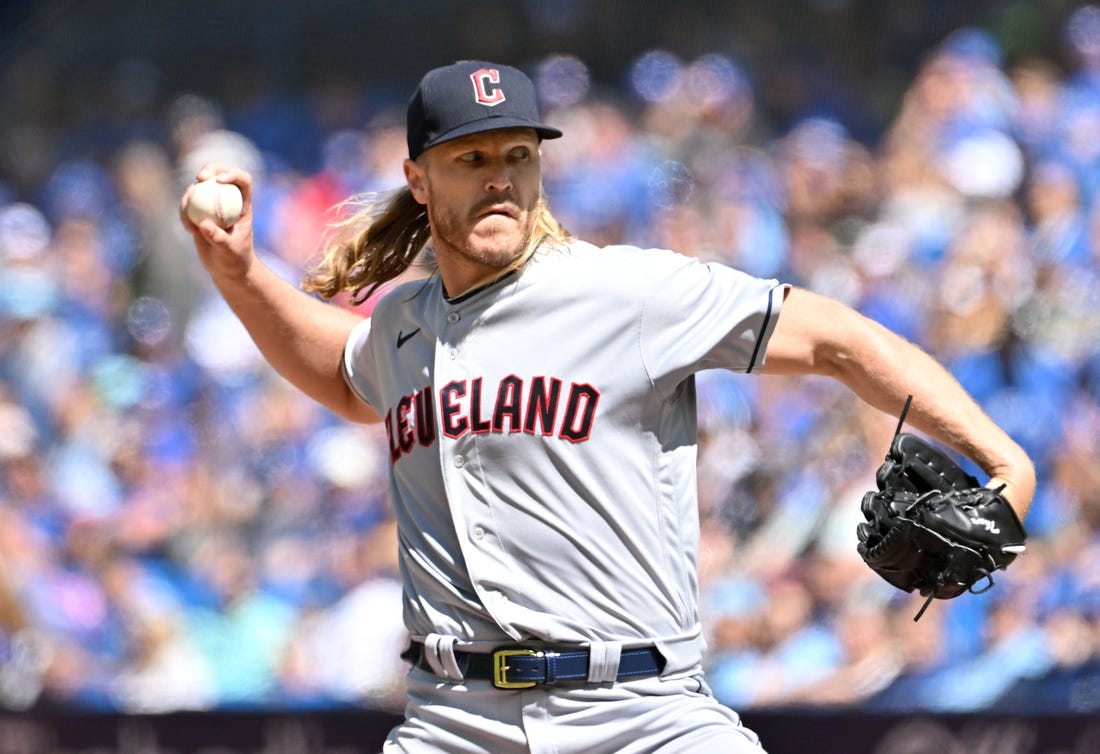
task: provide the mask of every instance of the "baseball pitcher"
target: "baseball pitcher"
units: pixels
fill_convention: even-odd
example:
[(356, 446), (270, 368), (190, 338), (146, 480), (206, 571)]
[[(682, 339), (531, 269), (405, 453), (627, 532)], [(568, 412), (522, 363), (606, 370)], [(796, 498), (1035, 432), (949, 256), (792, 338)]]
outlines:
[[(362, 210), (299, 291), (259, 262), (253, 248), (250, 175), (226, 165), (207, 165), (196, 177), (238, 185), (245, 201), (240, 219), (228, 229), (187, 219), (185, 193), (180, 215), (208, 272), (272, 365), (301, 390), (351, 421), (383, 421), (389, 441), (390, 493), (398, 525), (405, 619), (412, 637), (406, 720), (392, 731), (383, 751), (434, 754), (627, 754), (689, 752), (761, 752), (758, 737), (712, 697), (701, 668), (703, 649), (697, 598), (696, 413), (694, 373), (713, 367), (760, 375), (817, 374), (840, 380), (866, 402), (896, 416), (910, 394), (912, 425), (973, 459), (990, 477), (988, 485), (1022, 519), (1035, 489), (1033, 466), (1020, 447), (990, 420), (952, 377), (924, 352), (835, 300), (671, 251), (619, 246), (600, 248), (570, 236), (553, 217), (541, 192), (540, 149), (562, 132), (540, 121), (533, 83), (516, 68), (484, 61), (462, 61), (425, 74), (408, 104), (406, 185), (381, 206)], [(347, 292), (359, 301), (418, 262), (432, 265), (430, 275), (394, 284), (365, 319), (323, 300)]]

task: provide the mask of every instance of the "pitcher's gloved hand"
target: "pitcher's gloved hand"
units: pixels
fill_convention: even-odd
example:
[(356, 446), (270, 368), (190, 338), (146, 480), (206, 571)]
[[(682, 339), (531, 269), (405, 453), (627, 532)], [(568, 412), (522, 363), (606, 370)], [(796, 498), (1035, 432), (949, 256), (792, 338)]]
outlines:
[(857, 550), (869, 567), (894, 586), (907, 591), (916, 590), (927, 599), (915, 619), (919, 619), (933, 598), (948, 599), (968, 591), (979, 593), (993, 586), (992, 571), (1006, 568), (1025, 548), (1026, 533), (1010, 503), (995, 489), (984, 487), (946, 454), (920, 437), (900, 432), (901, 423), (884, 462), (875, 475), (878, 490), (865, 493), (861, 507), (867, 522), (857, 525)]

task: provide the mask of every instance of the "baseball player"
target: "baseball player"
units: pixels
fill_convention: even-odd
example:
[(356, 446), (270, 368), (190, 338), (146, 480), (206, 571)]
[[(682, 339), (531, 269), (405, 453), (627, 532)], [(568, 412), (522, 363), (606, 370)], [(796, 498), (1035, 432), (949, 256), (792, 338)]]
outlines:
[[(470, 754), (640, 754), (644, 752), (761, 752), (757, 736), (712, 697), (701, 669), (703, 647), (697, 601), (697, 556), (695, 371), (719, 367), (753, 375), (816, 374), (839, 379), (867, 402), (895, 415), (908, 394), (914, 395), (909, 422), (980, 462), (1022, 517), (1034, 493), (1034, 471), (1023, 450), (990, 420), (947, 372), (922, 351), (850, 309), (821, 295), (666, 251), (619, 246), (600, 248), (570, 237), (554, 219), (541, 194), (540, 148), (562, 132), (540, 121), (532, 82), (518, 69), (489, 62), (463, 61), (427, 72), (408, 104), (406, 187), (356, 219), (353, 238), (330, 249), (304, 286), (320, 298), (288, 285), (258, 260), (253, 248), (250, 176), (227, 165), (207, 165), (197, 175), (239, 185), (246, 205), (240, 220), (227, 231), (206, 220), (197, 227), (180, 214), (212, 279), (272, 365), (302, 391), (351, 421), (383, 421), (389, 444), (392, 501), (398, 525), (405, 620), (412, 637), (406, 720), (392, 731), (383, 751)], [(360, 299), (426, 258), (435, 266), (429, 277), (401, 282), (380, 299), (367, 320), (321, 299), (347, 292)]]

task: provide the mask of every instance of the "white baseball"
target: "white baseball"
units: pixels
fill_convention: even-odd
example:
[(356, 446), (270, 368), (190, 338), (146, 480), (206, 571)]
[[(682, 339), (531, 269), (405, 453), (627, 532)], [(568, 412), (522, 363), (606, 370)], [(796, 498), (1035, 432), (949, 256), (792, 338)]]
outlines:
[(229, 228), (239, 219), (243, 206), (243, 199), (239, 189), (235, 184), (221, 183), (212, 178), (196, 184), (192, 190), (186, 208), (186, 213), (191, 222), (197, 225), (203, 220), (209, 218), (222, 228)]

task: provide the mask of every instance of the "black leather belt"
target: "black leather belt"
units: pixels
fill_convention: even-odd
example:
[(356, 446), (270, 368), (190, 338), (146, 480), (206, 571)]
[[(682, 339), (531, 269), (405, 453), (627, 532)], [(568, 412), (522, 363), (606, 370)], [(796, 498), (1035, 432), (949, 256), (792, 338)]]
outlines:
[[(488, 653), (478, 653), (455, 651), (456, 660), (466, 679), (491, 681), (495, 687), (502, 689), (519, 689), (565, 682), (587, 681), (589, 673), (589, 651), (585, 648), (560, 650), (544, 647), (530, 647), (515, 645), (498, 648)], [(659, 675), (666, 661), (655, 647), (622, 650), (618, 668), (617, 681)], [(425, 656), (423, 643), (414, 642), (404, 656), (421, 669), (434, 672)]]

